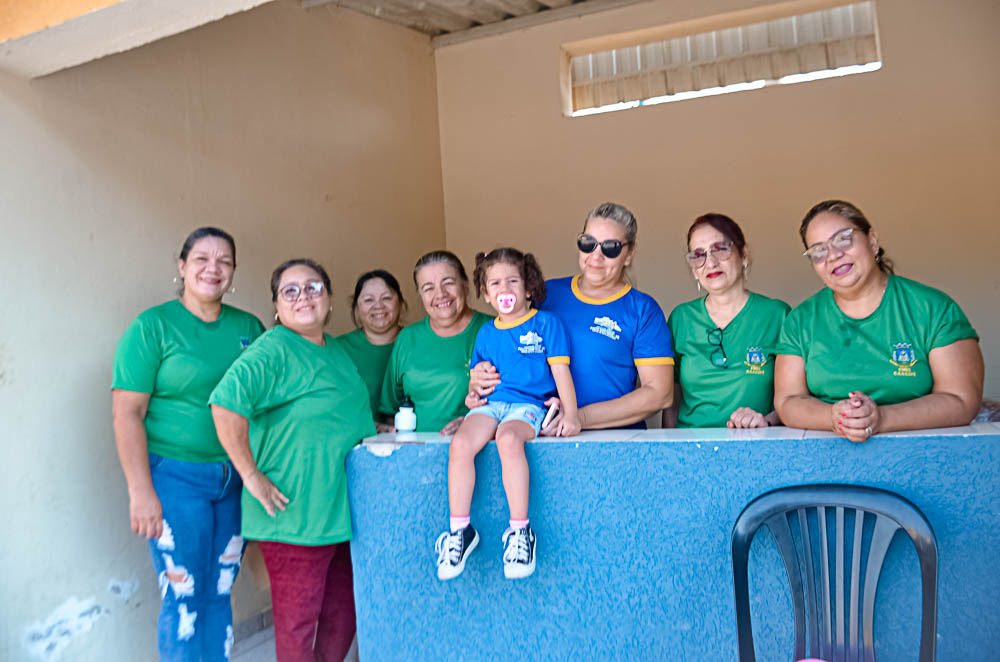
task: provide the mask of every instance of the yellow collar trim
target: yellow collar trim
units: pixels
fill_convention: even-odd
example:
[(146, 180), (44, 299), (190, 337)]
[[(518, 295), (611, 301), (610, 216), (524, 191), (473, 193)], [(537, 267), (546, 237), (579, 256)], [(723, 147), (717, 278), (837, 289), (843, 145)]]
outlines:
[(537, 314), (538, 310), (536, 309), (532, 309), (527, 314), (516, 320), (508, 322), (501, 322), (497, 316), (494, 321), (494, 325), (499, 329), (508, 329), (513, 328), (525, 322)]
[(611, 296), (603, 299), (596, 299), (588, 297), (582, 293), (579, 287), (579, 280), (581, 275), (577, 274), (571, 281), (571, 289), (574, 295), (582, 302), (594, 305), (600, 305), (610, 303), (623, 297), (632, 289), (631, 285), (627, 284), (620, 290)]

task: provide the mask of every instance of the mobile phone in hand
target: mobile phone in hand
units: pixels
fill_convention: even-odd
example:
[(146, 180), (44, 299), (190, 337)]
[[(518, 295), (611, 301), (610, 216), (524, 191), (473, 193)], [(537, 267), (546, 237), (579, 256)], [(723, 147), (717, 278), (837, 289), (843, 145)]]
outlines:
[(545, 416), (541, 425), (541, 429), (546, 428), (555, 416), (559, 409), (558, 403), (553, 403), (549, 408)]

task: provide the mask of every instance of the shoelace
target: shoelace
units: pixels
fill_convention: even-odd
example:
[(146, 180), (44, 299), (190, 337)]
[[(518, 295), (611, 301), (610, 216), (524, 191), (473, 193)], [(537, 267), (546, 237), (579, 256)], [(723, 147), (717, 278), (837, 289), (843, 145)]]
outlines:
[(454, 533), (446, 531), (440, 535), (435, 544), (435, 550), (438, 554), (438, 565), (445, 563), (452, 565), (456, 564), (460, 561), (463, 545), (463, 532), (459, 531)]
[(514, 529), (507, 529), (504, 534), (503, 539), (504, 548), (503, 561), (506, 563), (514, 563), (516, 562), (527, 563), (529, 555), (529, 541), (527, 533), (525, 529), (516, 530)]

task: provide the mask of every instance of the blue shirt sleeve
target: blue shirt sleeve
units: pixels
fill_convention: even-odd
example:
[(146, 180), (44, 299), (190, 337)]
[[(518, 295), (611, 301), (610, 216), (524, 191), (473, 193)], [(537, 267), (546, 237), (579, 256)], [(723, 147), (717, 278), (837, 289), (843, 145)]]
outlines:
[(640, 301), (639, 317), (633, 349), (633, 358), (637, 366), (642, 365), (674, 365), (671, 335), (661, 308), (651, 297), (645, 296)]

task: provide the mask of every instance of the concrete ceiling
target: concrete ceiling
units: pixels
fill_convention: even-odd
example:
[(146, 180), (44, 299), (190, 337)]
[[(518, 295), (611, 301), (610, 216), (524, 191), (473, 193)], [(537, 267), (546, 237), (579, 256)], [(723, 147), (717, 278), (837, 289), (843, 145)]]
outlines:
[[(0, 0), (0, 69), (27, 78), (39, 77), (109, 55), (129, 50), (267, 3), (273, 0), (45, 0)], [(343, 7), (417, 30), (431, 36), (436, 47), (649, 0), (297, 0), (304, 10), (325, 5)]]
[[(129, 50), (152, 42), (266, 3), (273, 0), (123, 0), (109, 4), (105, 2), (78, 3), (79, 13), (57, 23), (47, 23), (53, 18), (41, 17), (43, 27), (22, 35), (12, 36), (0, 44), (0, 69), (28, 78), (42, 76), (112, 54)], [(45, 3), (35, 1), (7, 2), (4, 10), (28, 15), (17, 24), (33, 26), (31, 11), (43, 16)], [(100, 7), (89, 11), (96, 4)]]

